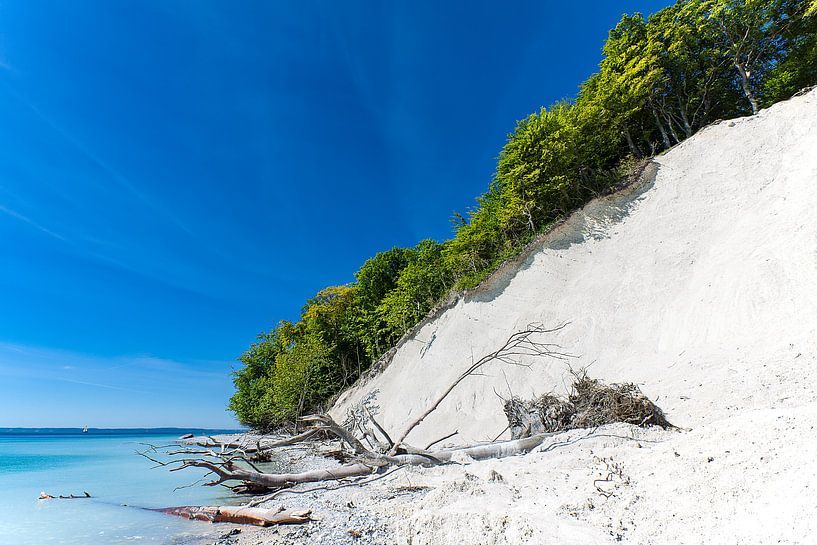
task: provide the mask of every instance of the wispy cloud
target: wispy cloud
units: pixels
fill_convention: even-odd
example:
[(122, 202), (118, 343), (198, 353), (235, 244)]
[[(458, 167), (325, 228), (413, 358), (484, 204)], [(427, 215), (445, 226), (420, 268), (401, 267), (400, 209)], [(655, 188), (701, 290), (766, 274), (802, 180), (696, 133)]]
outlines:
[(209, 361), (184, 362), (147, 355), (103, 357), (64, 350), (0, 342), (0, 376), (55, 381), (108, 389), (144, 393), (208, 383), (219, 383), (229, 380), (229, 362)]
[(33, 369), (0, 365), (0, 376), (21, 379), (34, 379), (38, 381), (56, 382), (74, 384), (96, 388), (129, 392), (143, 394), (149, 394), (152, 393), (146, 390), (111, 384), (75, 379), (65, 376), (65, 371), (72, 371), (77, 369), (72, 366), (65, 366), (49, 370), (38, 367)]
[(119, 185), (125, 189), (152, 212), (157, 213), (168, 220), (177, 227), (190, 236), (194, 236), (193, 232), (176, 216), (150, 198), (146, 193), (142, 191), (125, 176), (118, 171), (77, 137), (68, 131), (46, 114), (37, 106), (31, 102), (23, 99), (18, 94), (18, 98), (22, 101), (44, 122), (56, 133), (94, 163)]
[[(123, 188), (145, 207), (155, 214), (164, 218), (179, 229), (191, 237), (196, 236), (180, 218), (152, 199), (148, 194), (141, 190), (124, 175), (91, 149), (88, 145), (42, 110), (39, 106), (19, 93), (7, 83), (4, 86), (7, 92), (19, 102), (26, 107), (56, 134), (100, 169), (107, 174), (110, 179)], [(2, 58), (0, 64), (4, 68), (11, 70), (11, 66), (2, 64)]]
[(10, 72), (18, 72), (15, 68), (9, 61), (2, 51), (0, 51), (0, 70), (4, 70)]
[(186, 362), (141, 355), (109, 358), (70, 351), (0, 341), (0, 426), (76, 426), (78, 422), (110, 427), (175, 425), (190, 426), (231, 426), (235, 424), (224, 408), (230, 394), (229, 369), (225, 362)]
[(1, 212), (27, 224), (44, 233), (63, 242), (69, 242), (66, 238), (42, 225), (28, 217), (1, 204), (0, 205), (0, 212)]
[(67, 378), (51, 377), (44, 377), (43, 380), (48, 380), (69, 383), (99, 388), (137, 393), (147, 394), (151, 392), (145, 390), (141, 390), (119, 386), (79, 380), (75, 380)]
[(140, 368), (147, 371), (154, 371), (162, 373), (183, 373), (187, 376), (201, 378), (210, 378), (223, 377), (225, 373), (203, 370), (200, 368), (203, 366), (209, 367), (213, 366), (224, 365), (224, 362), (193, 362), (187, 363), (174, 360), (145, 355), (131, 356), (120, 357), (113, 360), (116, 364), (105, 368), (106, 371), (115, 370), (125, 368)]

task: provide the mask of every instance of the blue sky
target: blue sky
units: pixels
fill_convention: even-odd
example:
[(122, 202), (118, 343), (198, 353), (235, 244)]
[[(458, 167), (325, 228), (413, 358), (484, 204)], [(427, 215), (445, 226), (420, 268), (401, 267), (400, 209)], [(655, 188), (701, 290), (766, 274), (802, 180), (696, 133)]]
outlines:
[(604, 39), (623, 11), (654, 12), (669, 1), (595, 2), (354, 2), (318, 1), (276, 2), (3, 0), (0, 4), (0, 426), (231, 426), (235, 422), (225, 410), (235, 359), (258, 333), (281, 319), (296, 319), (304, 300), (326, 285), (346, 283), (367, 257), (396, 245), (412, 245), (424, 238), (448, 239), (452, 211), (465, 211), (488, 186), (499, 150), (517, 120), (544, 105), (575, 94), (578, 84), (596, 69)]

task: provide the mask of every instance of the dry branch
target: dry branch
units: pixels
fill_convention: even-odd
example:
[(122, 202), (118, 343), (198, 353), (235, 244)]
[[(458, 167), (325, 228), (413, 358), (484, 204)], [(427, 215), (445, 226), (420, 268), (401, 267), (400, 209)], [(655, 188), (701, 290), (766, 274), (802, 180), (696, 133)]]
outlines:
[(364, 405), (363, 407), (370, 421), (373, 425), (383, 436), (387, 442), (389, 447), (390, 448), (394, 446), (394, 443), (390, 436), (381, 425), (377, 422), (369, 408)]
[(289, 446), (308, 440), (317, 434), (319, 430), (315, 429), (311, 429), (299, 434), (272, 441), (267, 441), (260, 439), (256, 439), (253, 444), (252, 440), (248, 438), (244, 440), (222, 442), (211, 436), (182, 441), (183, 443), (212, 448), (227, 449), (235, 449), (240, 450), (248, 454), (265, 451), (278, 447)]
[(665, 428), (674, 427), (667, 420), (661, 409), (645, 396), (634, 383), (606, 384), (598, 380), (589, 378), (584, 370), (572, 372), (574, 379), (570, 393), (566, 399), (552, 394), (546, 394), (528, 402), (515, 397), (504, 401), (504, 411), (508, 419), (512, 437), (517, 438), (544, 432), (555, 432), (580, 428), (593, 428), (606, 424), (621, 422), (643, 427), (656, 425)]
[(311, 415), (302, 417), (301, 420), (305, 422), (311, 422), (313, 425), (312, 431), (325, 431), (340, 439), (351, 447), (355, 454), (371, 454), (371, 451), (364, 446), (351, 432), (339, 425), (329, 415), (322, 414), (318, 415)]
[(422, 413), (410, 423), (396, 441), (389, 454), (395, 454), (400, 446), (409, 434), (413, 430), (440, 405), (451, 392), (466, 378), (475, 374), (481, 368), (487, 364), (497, 361), (513, 365), (521, 365), (520, 357), (550, 357), (560, 359), (564, 359), (570, 356), (558, 351), (558, 345), (536, 341), (536, 336), (549, 333), (553, 333), (564, 328), (566, 323), (548, 330), (540, 324), (531, 324), (524, 330), (512, 334), (504, 344), (497, 350), (484, 356), (474, 363), (467, 369)]
[(455, 431), (445, 436), (435, 440), (428, 444), (425, 448), (426, 452), (434, 446), (458, 434), (458, 430), (455, 430)]

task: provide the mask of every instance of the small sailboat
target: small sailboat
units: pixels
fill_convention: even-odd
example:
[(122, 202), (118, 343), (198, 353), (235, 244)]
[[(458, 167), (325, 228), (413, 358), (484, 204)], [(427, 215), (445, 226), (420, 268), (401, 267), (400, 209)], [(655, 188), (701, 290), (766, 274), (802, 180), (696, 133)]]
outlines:
[(87, 425), (82, 429), (82, 433), (88, 433), (88, 429)]

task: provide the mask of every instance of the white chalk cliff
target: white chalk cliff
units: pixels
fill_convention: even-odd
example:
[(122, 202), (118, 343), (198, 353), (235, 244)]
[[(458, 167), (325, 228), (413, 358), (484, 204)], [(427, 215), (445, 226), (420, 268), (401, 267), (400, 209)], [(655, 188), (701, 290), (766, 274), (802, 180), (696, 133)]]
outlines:
[[(476, 479), (483, 493), (441, 491), (457, 480), (438, 468), (425, 478), (441, 489), (402, 509), (404, 540), (413, 543), (632, 543), (805, 543), (817, 539), (817, 196), (817, 91), (811, 91), (749, 117), (714, 124), (656, 159), (640, 183), (620, 193), (594, 201), (540, 240), (519, 262), (507, 265), (481, 286), (430, 319), (404, 340), (383, 370), (342, 395), (332, 412), (340, 419), (347, 408), (377, 389), (381, 422), (388, 430), (400, 431), (475, 359), (497, 348), (513, 332), (534, 321), (549, 326), (570, 322), (550, 339), (575, 356), (570, 365), (589, 368), (590, 376), (612, 382), (636, 382), (682, 431), (634, 431), (620, 424), (613, 435), (631, 433), (641, 440), (596, 439), (511, 459), (481, 462), (468, 471), (478, 476), (491, 470), (505, 476), (501, 482)], [(454, 442), (469, 443), (494, 438), (507, 425), (497, 393), (528, 398), (547, 392), (565, 393), (569, 378), (565, 361), (540, 360), (527, 367), (492, 365), (462, 383), (407, 440), (418, 446), (458, 429)], [(622, 470), (598, 486), (615, 489), (606, 499), (592, 482), (607, 470), (609, 456)]]

